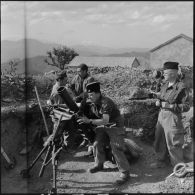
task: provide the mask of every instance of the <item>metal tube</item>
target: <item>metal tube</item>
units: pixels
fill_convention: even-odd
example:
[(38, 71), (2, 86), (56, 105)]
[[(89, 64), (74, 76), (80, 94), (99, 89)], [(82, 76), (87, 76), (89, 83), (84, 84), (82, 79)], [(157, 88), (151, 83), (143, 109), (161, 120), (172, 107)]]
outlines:
[(5, 152), (2, 146), (1, 147), (1, 153), (9, 164), (11, 164), (11, 161), (8, 156)]
[(78, 112), (79, 109), (77, 105), (73, 100), (67, 91), (65, 87), (61, 87), (57, 90), (58, 92), (58, 93), (64, 101), (65, 102), (67, 106), (71, 111)]

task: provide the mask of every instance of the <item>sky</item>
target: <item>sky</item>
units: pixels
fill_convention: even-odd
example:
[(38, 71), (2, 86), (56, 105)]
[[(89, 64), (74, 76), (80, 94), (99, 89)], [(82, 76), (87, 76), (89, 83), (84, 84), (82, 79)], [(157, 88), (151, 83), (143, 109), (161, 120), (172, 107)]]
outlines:
[(128, 47), (147, 48), (152, 48), (182, 33), (193, 38), (193, 1), (1, 1), (1, 40), (17, 40), (25, 38), (37, 39), (41, 41), (68, 45), (95, 45), (109, 47), (124, 48)]

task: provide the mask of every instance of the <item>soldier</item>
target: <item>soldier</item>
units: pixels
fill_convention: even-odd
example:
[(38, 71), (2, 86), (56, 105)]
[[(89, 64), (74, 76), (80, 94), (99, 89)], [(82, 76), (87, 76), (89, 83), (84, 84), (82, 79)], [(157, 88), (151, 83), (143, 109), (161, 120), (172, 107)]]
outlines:
[[(59, 126), (59, 132), (63, 132), (63, 134), (68, 133), (68, 138), (66, 141), (68, 142), (69, 146), (70, 149), (74, 149), (78, 147), (82, 141), (82, 137), (78, 131), (76, 126), (73, 120), (68, 120), (70, 121), (61, 121), (61, 122)], [(47, 102), (48, 105), (50, 105), (63, 106), (61, 105), (67, 106), (65, 102), (61, 96), (59, 94), (57, 90), (61, 87), (64, 86), (66, 86), (68, 81), (66, 72), (64, 69), (63, 71), (57, 72), (55, 76), (56, 78), (56, 82), (53, 87), (52, 90), (49, 100)], [(55, 129), (58, 123), (58, 121), (59, 119), (54, 116), (56, 115), (51, 115), (52, 121), (54, 125), (53, 128)], [(72, 91), (68, 88), (66, 87), (67, 92), (69, 93), (72, 98), (73, 96), (73, 95)], [(68, 132), (65, 131), (69, 130), (68, 131)], [(58, 134), (61, 135), (61, 133)]]
[(94, 130), (96, 134), (95, 142), (94, 143), (95, 163), (94, 167), (90, 168), (88, 172), (93, 173), (103, 170), (103, 167), (105, 159), (105, 152), (104, 147), (110, 142), (111, 147), (113, 155), (117, 163), (118, 168), (121, 173), (119, 178), (116, 182), (116, 184), (122, 184), (130, 179), (129, 173), (129, 163), (124, 153), (124, 140), (125, 134), (124, 123), (123, 119), (120, 114), (120, 112), (115, 103), (109, 98), (102, 95), (100, 89), (100, 85), (98, 82), (90, 83), (86, 86), (89, 100), (92, 102), (91, 106), (91, 110), (97, 117), (97, 119), (91, 119), (84, 116), (77, 120), (81, 123), (96, 125)]
[[(65, 103), (64, 101), (58, 93), (58, 91), (57, 91), (60, 87), (65, 86), (66, 86), (68, 82), (67, 75), (65, 70), (59, 72), (58, 71), (55, 75), (56, 82), (53, 87), (52, 90), (49, 100), (48, 100), (47, 104), (52, 105), (66, 104)], [(66, 88), (66, 89), (70, 95), (72, 97), (73, 97), (73, 93), (70, 89)]]
[(74, 96), (74, 100), (78, 103), (79, 103), (83, 100), (82, 99), (86, 98), (87, 94), (86, 89), (86, 85), (91, 82), (93, 82), (95, 81), (94, 78), (89, 75), (88, 70), (88, 66), (85, 64), (80, 64), (77, 70), (78, 72), (78, 73), (73, 79), (71, 83), (70, 88), (73, 92), (75, 97)]
[(159, 106), (161, 109), (158, 118), (155, 135), (154, 147), (157, 157), (157, 162), (151, 164), (151, 168), (158, 168), (165, 167), (168, 160), (170, 159), (172, 166), (175, 166), (176, 164), (184, 161), (183, 156), (183, 152), (182, 148), (184, 141), (184, 128), (182, 122), (182, 112), (186, 112), (190, 109), (188, 93), (183, 82), (179, 81), (178, 76), (178, 62), (165, 62), (163, 67), (164, 71), (164, 75), (165, 83), (161, 88), (160, 92), (158, 96), (159, 100), (156, 102), (156, 106)]

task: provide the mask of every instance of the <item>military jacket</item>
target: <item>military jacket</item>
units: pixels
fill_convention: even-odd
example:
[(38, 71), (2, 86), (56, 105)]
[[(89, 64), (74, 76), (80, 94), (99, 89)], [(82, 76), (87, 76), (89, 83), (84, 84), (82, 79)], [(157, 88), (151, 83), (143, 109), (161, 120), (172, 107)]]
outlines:
[[(58, 93), (58, 91), (56, 90), (58, 90), (60, 86), (59, 87), (57, 83), (53, 86), (52, 91), (50, 97), (51, 98), (49, 98), (52, 104), (65, 104), (65, 102)], [(70, 96), (73, 97), (73, 93), (70, 89), (65, 86), (63, 86), (67, 88), (66, 89)]]
[(85, 94), (87, 93), (86, 90), (86, 85), (91, 82), (95, 81), (93, 77), (92, 77), (88, 74), (83, 80), (83, 77), (82, 79), (80, 75), (76, 75), (73, 79), (70, 86), (71, 90), (74, 92), (75, 96), (79, 96), (83, 97), (85, 92)]
[(116, 124), (116, 127), (124, 127), (124, 122), (123, 118), (120, 113), (119, 109), (118, 109), (116, 104), (109, 98), (101, 95), (99, 100), (95, 103), (92, 103), (87, 100), (83, 101), (80, 108), (80, 113), (83, 112), (88, 118), (93, 119), (98, 119), (102, 118), (103, 114), (108, 114), (110, 118), (109, 119), (109, 123), (114, 124)]
[(173, 111), (178, 113), (182, 112), (186, 112), (189, 111), (190, 107), (189, 100), (189, 94), (183, 82), (176, 80), (176, 81), (172, 86), (168, 87), (168, 82), (165, 83), (161, 88), (160, 95), (159, 97), (161, 101), (164, 101), (169, 103), (170, 104), (174, 104), (174, 106)]

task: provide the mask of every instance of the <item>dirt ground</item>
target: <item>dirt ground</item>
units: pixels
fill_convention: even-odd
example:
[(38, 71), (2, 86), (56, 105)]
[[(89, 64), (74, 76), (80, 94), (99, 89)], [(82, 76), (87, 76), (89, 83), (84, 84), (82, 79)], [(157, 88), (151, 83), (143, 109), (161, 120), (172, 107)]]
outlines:
[[(150, 164), (155, 161), (155, 156), (152, 145), (143, 141), (138, 138), (134, 137), (131, 131), (128, 131), (128, 137), (134, 140), (139, 146), (143, 148), (143, 152), (140, 158), (136, 162), (132, 162), (130, 172), (131, 179), (126, 184), (119, 186), (113, 185), (119, 174), (118, 170), (115, 168), (107, 168), (100, 172), (92, 174), (87, 172), (88, 169), (93, 166), (94, 159), (91, 157), (87, 157), (83, 156), (87, 153), (87, 148), (73, 152), (75, 153), (68, 153), (64, 151), (61, 152), (59, 158), (57, 176), (57, 193), (69, 193), (73, 194), (78, 193), (150, 193), (194, 193), (194, 176), (188, 176), (184, 178), (177, 178), (173, 176), (167, 179), (165, 178), (172, 173), (173, 168), (169, 166), (159, 169), (151, 169)], [(30, 172), (32, 176), (28, 179), (22, 178), (19, 172), (27, 167), (27, 159), (30, 164), (41, 150), (40, 146), (34, 145), (34, 146), (30, 153), (30, 159), (26, 155), (20, 156), (19, 152), (22, 148), (22, 140), (26, 132), (21, 130), (23, 127), (20, 122), (13, 118), (8, 120), (3, 121), (2, 129), (3, 135), (1, 138), (1, 142), (4, 146), (8, 146), (9, 143), (8, 153), (16, 158), (17, 163), (13, 170), (7, 170), (1, 165), (1, 193), (48, 193), (52, 186), (52, 167), (51, 162), (46, 168), (42, 177), (38, 176), (43, 161), (40, 158)], [(12, 140), (8, 140), (9, 134), (13, 134)], [(10, 128), (13, 130), (11, 132), (6, 129)], [(20, 133), (21, 137), (17, 137)]]
[[(83, 156), (87, 153), (87, 148), (73, 153), (67, 153), (63, 151), (60, 153), (57, 174), (57, 192), (60, 193), (132, 193), (193, 193), (194, 191), (193, 185), (194, 181), (194, 177), (187, 177), (183, 179), (176, 178), (174, 176), (166, 180), (166, 177), (173, 171), (171, 166), (159, 169), (150, 169), (149, 165), (154, 161), (155, 157), (153, 149), (150, 145), (144, 143), (139, 140), (134, 139), (139, 145), (144, 148), (141, 158), (136, 162), (132, 163), (130, 173), (131, 179), (125, 184), (121, 186), (115, 186), (114, 182), (119, 175), (119, 173), (116, 168), (105, 168), (105, 170), (97, 173), (91, 174), (86, 171), (93, 165), (93, 158)], [(2, 172), (1, 187), (1, 193), (48, 193), (52, 186), (52, 168), (51, 163), (47, 166), (42, 177), (38, 176), (42, 163), (41, 159), (37, 162), (31, 171), (31, 178), (27, 179), (22, 178), (20, 174), (21, 170), (26, 168), (25, 156), (18, 156), (17, 161), (19, 162), (13, 170)], [(39, 148), (35, 148), (33, 157), (36, 157), (40, 150)]]

